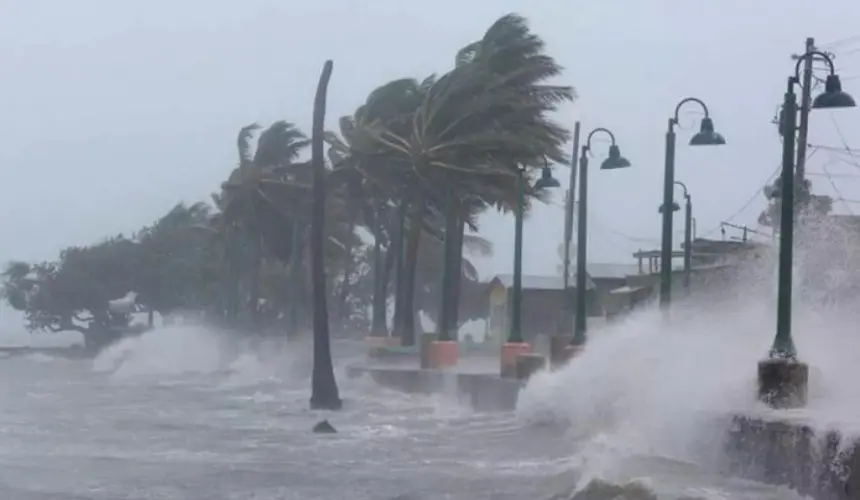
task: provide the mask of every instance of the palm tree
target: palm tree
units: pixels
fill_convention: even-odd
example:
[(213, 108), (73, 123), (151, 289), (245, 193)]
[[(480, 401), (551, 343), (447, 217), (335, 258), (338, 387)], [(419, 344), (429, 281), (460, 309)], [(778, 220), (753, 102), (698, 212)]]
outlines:
[(340, 409), (342, 404), (334, 374), (330, 344), (326, 292), (325, 264), (323, 258), (326, 193), (325, 184), (326, 171), (324, 157), (324, 125), (326, 106), (327, 89), (333, 67), (332, 60), (327, 60), (324, 65), (319, 81), (314, 102), (311, 149), (313, 172), (313, 205), (311, 227), (312, 284), (313, 292), (314, 364), (312, 375), (312, 392), (310, 403), (312, 409)]
[[(349, 212), (359, 217), (361, 222), (374, 237), (374, 288), (372, 335), (387, 335), (386, 305), (388, 276), (395, 263), (395, 255), (401, 254), (402, 240), (398, 226), (399, 214), (405, 207), (405, 200), (398, 193), (401, 184), (399, 179), (380, 174), (387, 164), (396, 160), (367, 133), (375, 123), (386, 122), (390, 127), (407, 127), (424, 90), (432, 81), (432, 77), (422, 82), (411, 79), (401, 79), (390, 82), (371, 92), (365, 103), (351, 115), (339, 118), (340, 136), (332, 132), (326, 132), (326, 141), (330, 144), (329, 157), (333, 163), (336, 183), (344, 186)], [(402, 300), (401, 273), (397, 271), (394, 335), (399, 335), (402, 313)]]
[(220, 204), (224, 228), (228, 231), (229, 261), (239, 276), (243, 275), (247, 288), (247, 306), (253, 326), (259, 332), (262, 327), (259, 314), (259, 278), (266, 245), (270, 251), (282, 259), (288, 259), (292, 250), (291, 239), (283, 235), (289, 235), (298, 221), (286, 215), (302, 210), (302, 194), (307, 192), (307, 185), (302, 184), (309, 167), (296, 161), (309, 143), (303, 133), (293, 124), (278, 120), (258, 136), (256, 149), (252, 152), (250, 143), (255, 131), (260, 128), (256, 123), (241, 128), (237, 141), (239, 164), (231, 173), (227, 181), (223, 183)]
[[(457, 213), (464, 198), (475, 196), (488, 205), (508, 204), (515, 190), (518, 166), (534, 169), (543, 166), (546, 160), (564, 164), (567, 159), (562, 147), (569, 137), (569, 131), (547, 118), (560, 103), (573, 98), (572, 88), (544, 84), (544, 80), (558, 75), (561, 69), (552, 58), (543, 53), (543, 41), (529, 31), (523, 18), (509, 14), (493, 24), (482, 39), (462, 51), (460, 64), (425, 89), (407, 127), (398, 122), (391, 124), (381, 121), (369, 124), (368, 131), (380, 148), (399, 161), (388, 162), (388, 177), (399, 179), (410, 201), (409, 224), (406, 252), (405, 301), (411, 303), (414, 297), (416, 259), (424, 220), (430, 212), (441, 212), (450, 209)], [(445, 234), (455, 235), (460, 226), (459, 217), (447, 217)], [(414, 321), (405, 320), (404, 344), (414, 340), (409, 331)], [(449, 237), (449, 245), (456, 245), (459, 238)], [(454, 200), (450, 207), (442, 202), (446, 198)], [(404, 312), (409, 315), (410, 307), (405, 307)]]

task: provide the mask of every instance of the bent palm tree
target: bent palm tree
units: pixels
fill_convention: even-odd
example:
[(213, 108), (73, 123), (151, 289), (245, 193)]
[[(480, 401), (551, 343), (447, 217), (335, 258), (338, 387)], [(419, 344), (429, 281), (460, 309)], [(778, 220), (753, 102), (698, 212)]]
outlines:
[[(370, 128), (374, 139), (400, 161), (392, 163), (391, 176), (411, 180), (410, 229), (406, 250), (407, 259), (406, 288), (407, 301), (411, 302), (415, 284), (414, 264), (420, 242), (422, 221), (429, 211), (451, 210), (461, 212), (460, 204), (467, 196), (476, 196), (490, 206), (508, 202), (514, 193), (520, 166), (533, 169), (543, 166), (546, 160), (564, 164), (567, 158), (562, 148), (570, 133), (547, 117), (560, 103), (574, 98), (572, 88), (543, 84), (545, 80), (560, 74), (560, 68), (552, 58), (543, 53), (543, 41), (529, 31), (523, 18), (511, 15), (499, 19), (486, 33), (483, 39), (469, 46), (468, 53), (455, 68), (430, 85), (414, 113), (409, 128), (376, 122)], [(457, 245), (458, 217), (446, 217), (445, 232), (449, 245)], [(440, 318), (439, 325), (448, 325), (449, 318)], [(453, 198), (453, 206), (442, 201)]]
[(250, 142), (259, 125), (253, 124), (242, 128), (237, 139), (239, 163), (222, 186), (220, 205), (223, 228), (227, 231), (229, 260), (237, 282), (245, 281), (247, 290), (247, 307), (253, 324), (258, 333), (261, 328), (259, 310), (259, 278), (264, 252), (264, 244), (281, 259), (287, 260), (292, 250), (289, 238), (283, 235), (289, 235), (296, 221), (285, 214), (300, 210), (297, 202), (307, 187), (301, 185), (300, 174), (304, 166), (295, 162), (308, 143), (303, 133), (291, 123), (280, 121), (273, 124), (259, 135), (256, 149), (252, 154)]
[(319, 81), (315, 97), (314, 104), (311, 148), (312, 152), (313, 180), (313, 205), (311, 229), (314, 345), (312, 382), (311, 409), (341, 409), (342, 404), (334, 374), (330, 343), (326, 294), (325, 264), (323, 254), (326, 194), (325, 187), (325, 177), (324, 144), (323, 140), (327, 90), (333, 67), (333, 62), (329, 60), (324, 65)]

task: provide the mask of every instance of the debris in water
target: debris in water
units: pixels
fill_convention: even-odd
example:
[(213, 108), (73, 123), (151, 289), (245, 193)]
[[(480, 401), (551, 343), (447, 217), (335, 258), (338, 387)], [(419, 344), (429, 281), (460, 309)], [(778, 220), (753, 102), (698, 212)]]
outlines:
[(317, 423), (313, 428), (313, 433), (328, 434), (333, 434), (338, 432), (326, 419)]

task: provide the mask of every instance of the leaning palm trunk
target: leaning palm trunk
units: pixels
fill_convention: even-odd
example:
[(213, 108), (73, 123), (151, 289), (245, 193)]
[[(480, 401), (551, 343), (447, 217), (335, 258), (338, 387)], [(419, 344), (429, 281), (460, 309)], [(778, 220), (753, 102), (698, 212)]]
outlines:
[(262, 242), (259, 234), (256, 234), (252, 241), (252, 245), (249, 286), (249, 301), (248, 306), (251, 325), (254, 334), (261, 334), (263, 327), (261, 320), (260, 309), (259, 304), (260, 300), (260, 277), (263, 259), (262, 252)]
[(445, 208), (445, 227), (443, 244), (442, 263), (443, 274), (440, 289), (441, 294), (436, 322), (436, 332), (441, 340), (451, 340), (452, 327), (451, 308), (453, 303), (452, 298), (454, 286), (453, 265), (455, 251), (458, 239), (456, 235), (458, 217), (455, 199), (457, 195), (453, 186), (447, 189)]
[[(344, 263), (343, 277), (338, 298), (338, 318), (340, 323), (340, 327), (347, 324), (349, 315), (348, 305), (348, 301), (351, 284), (350, 278), (354, 271), (355, 261), (353, 257), (354, 246), (352, 237), (347, 242), (345, 250), (346, 259)], [(354, 234), (355, 228), (354, 220), (350, 222), (350, 235)]]
[(416, 319), (415, 308), (415, 292), (418, 250), (420, 243), (422, 228), (424, 202), (420, 194), (411, 206), (409, 221), (410, 225), (405, 244), (404, 261), (403, 292), (402, 296), (403, 308), (401, 339), (401, 345), (406, 346), (415, 345), (415, 323)]
[(313, 355), (312, 392), (310, 403), (312, 409), (340, 409), (342, 405), (333, 370), (326, 300), (326, 284), (324, 251), (325, 195), (325, 170), (323, 144), (323, 139), (327, 89), (334, 64), (329, 60), (325, 64), (320, 77), (314, 102), (312, 135), (313, 197), (313, 205), (311, 231), (311, 246), (314, 342)]
[(292, 245), (288, 281), (289, 279), (288, 296), (288, 336), (298, 337), (300, 328), (300, 310), (304, 304), (302, 300), (304, 293), (303, 259), (303, 228), (299, 222), (295, 221), (293, 225), (292, 234)]
[(404, 263), (405, 253), (405, 243), (406, 239), (405, 230), (405, 220), (408, 206), (405, 202), (401, 202), (397, 212), (395, 235), (391, 244), (391, 248), (394, 253), (395, 279), (395, 291), (393, 325), (392, 336), (401, 337), (404, 327), (404, 313), (405, 267)]
[[(449, 308), (450, 309), (448, 330), (456, 341), (458, 337), (459, 325), (459, 307), (462, 285), (462, 273), (463, 245), (465, 226), (465, 219), (461, 212), (462, 208), (459, 197), (455, 197), (455, 208), (457, 216), (453, 232), (454, 239), (450, 262), (452, 281), (452, 288), (450, 294), (446, 296), (451, 302)], [(446, 235), (448, 230), (453, 228), (446, 228)]]
[(228, 244), (227, 261), (227, 273), (224, 284), (224, 312), (228, 325), (232, 328), (236, 326), (236, 322), (239, 310), (240, 295), (240, 276), (239, 253), (235, 234), (229, 238)]
[(373, 263), (373, 285), (372, 318), (371, 335), (376, 336), (387, 336), (387, 325), (386, 302), (387, 288), (386, 283), (387, 277), (385, 257), (383, 254), (382, 243), (382, 235), (381, 226), (378, 213), (374, 218), (373, 222), (374, 238)]

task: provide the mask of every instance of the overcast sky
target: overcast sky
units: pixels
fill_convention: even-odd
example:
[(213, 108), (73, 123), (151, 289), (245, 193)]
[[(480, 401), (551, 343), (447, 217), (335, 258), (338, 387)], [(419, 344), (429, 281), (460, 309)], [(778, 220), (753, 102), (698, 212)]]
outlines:
[[(479, 37), (496, 18), (511, 11), (525, 15), (566, 70), (562, 81), (575, 87), (580, 97), (558, 116), (569, 126), (581, 119), (585, 132), (601, 125), (611, 129), (634, 168), (622, 171), (591, 171), (590, 260), (598, 262), (631, 262), (635, 249), (657, 247), (666, 120), (680, 99), (692, 95), (706, 100), (717, 128), (729, 141), (725, 148), (686, 148), (691, 130), (679, 130), (676, 177), (687, 183), (694, 197), (699, 233), (718, 238), (720, 220), (753, 225), (765, 202), (759, 187), (773, 174), (780, 157), (780, 140), (771, 121), (793, 67), (790, 55), (801, 51), (807, 35), (835, 53), (846, 90), (860, 96), (860, 38), (832, 44), (859, 34), (860, 5), (854, 0), (811, 2), (796, 0), (725, 0), (710, 3), (686, 0), (516, 1), (329, 0), (318, 2), (263, 0), (118, 1), (114, 0), (0, 0), (0, 187), (1, 260), (53, 258), (62, 246), (87, 243), (118, 232), (128, 233), (157, 218), (177, 202), (205, 200), (235, 164), (235, 133), (244, 124), (287, 119), (309, 131), (313, 90), (324, 59), (335, 60), (327, 120), (333, 128), (338, 117), (352, 112), (373, 88), (395, 77), (420, 77), (450, 69), (457, 49)], [(556, 271), (563, 218), (561, 191), (553, 204), (537, 208), (526, 224), (525, 272), (544, 275)], [(842, 147), (836, 124), (850, 145), (860, 147), (860, 110), (814, 114), (810, 141)], [(479, 267), (486, 276), (511, 270), (513, 220), (492, 214), (483, 220), (482, 233), (496, 243), (495, 255)], [(833, 178), (843, 197), (860, 199), (858, 178)], [(820, 173), (829, 160), (847, 156), (820, 151), (808, 169)], [(699, 110), (692, 105), (681, 114), (683, 127), (698, 126)], [(845, 163), (826, 166), (833, 173), (860, 174), (858, 167)], [(836, 195), (827, 177), (815, 176), (816, 191)], [(602, 140), (594, 144), (597, 166), (608, 145)], [(755, 195), (754, 203), (737, 213)], [(555, 173), (566, 180), (567, 170)]]

